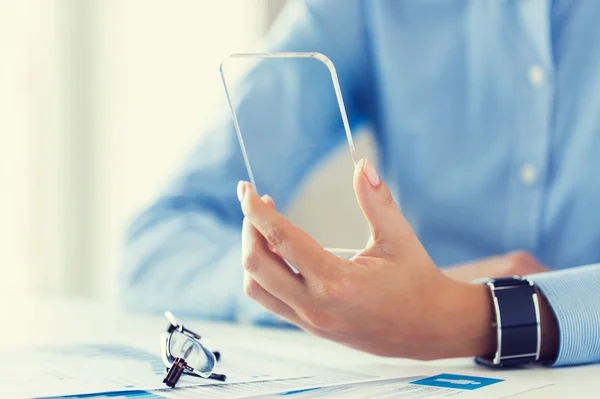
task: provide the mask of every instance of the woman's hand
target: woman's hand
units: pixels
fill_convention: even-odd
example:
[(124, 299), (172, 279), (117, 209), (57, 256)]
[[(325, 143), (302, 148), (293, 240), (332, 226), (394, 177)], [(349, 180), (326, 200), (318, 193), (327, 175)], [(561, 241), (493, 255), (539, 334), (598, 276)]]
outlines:
[[(243, 229), (242, 244), (246, 294), (274, 313), (312, 333), (364, 351), (380, 355), (426, 359), (484, 355), (495, 351), (494, 332), (491, 327), (493, 316), (489, 290), (483, 285), (467, 284), (448, 277), (438, 270), (396, 205), (389, 190), (379, 177), (372, 164), (362, 159), (355, 169), (354, 186), (359, 204), (370, 225), (372, 238), (367, 247), (351, 260), (342, 259), (327, 251), (308, 235), (276, 211), (270, 198), (259, 198), (248, 182), (240, 182), (238, 193), (245, 218)], [(295, 273), (283, 259), (289, 262), (300, 274)]]

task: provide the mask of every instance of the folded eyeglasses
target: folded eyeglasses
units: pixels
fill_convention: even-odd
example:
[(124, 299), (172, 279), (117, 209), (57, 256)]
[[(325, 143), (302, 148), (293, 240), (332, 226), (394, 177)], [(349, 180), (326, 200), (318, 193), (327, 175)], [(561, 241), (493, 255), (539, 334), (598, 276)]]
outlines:
[(200, 335), (184, 327), (182, 323), (176, 319), (174, 315), (170, 312), (166, 312), (165, 316), (169, 322), (166, 332), (161, 334), (161, 352), (163, 362), (167, 369), (167, 373), (163, 381), (169, 387), (174, 388), (182, 375), (185, 374), (199, 377), (225, 381), (226, 377), (224, 374), (213, 373), (217, 362), (220, 358), (220, 352), (213, 352), (206, 347), (206, 342), (203, 341)]

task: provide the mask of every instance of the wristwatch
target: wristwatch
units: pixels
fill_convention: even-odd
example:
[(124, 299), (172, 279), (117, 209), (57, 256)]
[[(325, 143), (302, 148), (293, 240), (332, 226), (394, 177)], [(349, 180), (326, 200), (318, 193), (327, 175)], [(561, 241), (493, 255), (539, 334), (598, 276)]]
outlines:
[(517, 276), (505, 278), (491, 279), (484, 282), (490, 289), (495, 313), (494, 327), (497, 333), (497, 349), (493, 358), (478, 357), (474, 360), (480, 364), (492, 367), (512, 367), (531, 363), (539, 360), (541, 339), (540, 317), (538, 297), (533, 283), (530, 279)]

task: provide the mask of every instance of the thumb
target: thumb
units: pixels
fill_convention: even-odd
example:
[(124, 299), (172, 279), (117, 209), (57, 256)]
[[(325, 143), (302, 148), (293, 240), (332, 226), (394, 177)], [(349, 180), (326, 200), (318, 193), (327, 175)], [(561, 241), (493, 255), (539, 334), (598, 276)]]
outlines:
[(372, 236), (371, 245), (382, 247), (388, 253), (395, 252), (408, 236), (413, 236), (412, 230), (398, 208), (388, 187), (383, 183), (376, 170), (373, 164), (366, 159), (361, 159), (356, 166), (354, 174), (354, 189), (359, 205), (369, 224)]

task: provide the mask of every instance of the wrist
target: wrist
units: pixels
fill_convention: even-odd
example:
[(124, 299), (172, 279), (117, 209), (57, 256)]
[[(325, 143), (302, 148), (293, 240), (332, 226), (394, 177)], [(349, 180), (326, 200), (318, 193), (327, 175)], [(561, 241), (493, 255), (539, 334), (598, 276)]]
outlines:
[(452, 293), (443, 303), (444, 313), (442, 324), (444, 328), (444, 335), (447, 348), (440, 354), (439, 358), (487, 356), (495, 353), (497, 344), (496, 331), (493, 327), (495, 316), (489, 288), (483, 284), (478, 284), (455, 282)]
[[(497, 349), (497, 331), (494, 326), (496, 319), (491, 292), (485, 284), (463, 284), (457, 291), (450, 313), (456, 322), (448, 325), (454, 325), (448, 332), (448, 342), (452, 343), (452, 355), (446, 357), (492, 357)], [(540, 360), (550, 362), (555, 360), (558, 352), (558, 328), (556, 319), (552, 310), (546, 299), (540, 290), (536, 289), (539, 305), (541, 334), (540, 351)]]

